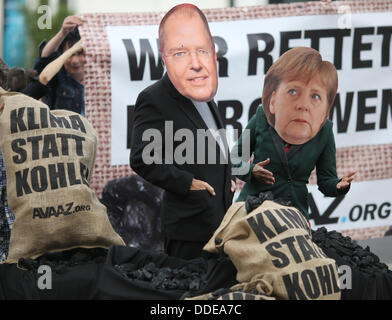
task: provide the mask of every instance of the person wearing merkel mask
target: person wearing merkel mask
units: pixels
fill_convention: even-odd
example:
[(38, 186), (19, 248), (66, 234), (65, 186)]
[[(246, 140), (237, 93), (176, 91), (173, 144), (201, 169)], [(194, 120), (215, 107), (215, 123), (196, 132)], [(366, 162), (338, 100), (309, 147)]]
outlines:
[[(271, 66), (265, 77), (262, 98), (262, 105), (257, 108), (256, 113), (250, 120), (246, 128), (231, 151), (231, 159), (233, 168), (245, 167), (250, 169), (241, 172), (237, 177), (246, 182), (236, 201), (245, 201), (248, 196), (257, 196), (262, 192), (272, 191), (274, 199), (280, 199), (296, 207), (308, 218), (308, 191), (306, 185), (313, 170), (316, 166), (317, 183), (320, 191), (326, 196), (335, 197), (346, 194), (354, 177), (355, 172), (350, 172), (339, 180), (336, 170), (336, 150), (332, 124), (328, 117), (336, 95), (338, 84), (337, 72), (333, 64), (327, 61), (323, 61), (318, 51), (305, 47), (297, 47), (286, 52)], [(250, 145), (249, 155), (254, 155), (253, 163), (249, 164), (249, 158), (245, 158), (242, 153), (242, 146)]]
[[(218, 131), (224, 127), (216, 105), (213, 100), (218, 88), (217, 61), (214, 43), (206, 18), (200, 9), (191, 4), (180, 4), (168, 11), (161, 21), (159, 28), (159, 49), (167, 71), (163, 78), (142, 91), (138, 96), (135, 106), (133, 127), (131, 136), (130, 166), (138, 174), (146, 180), (165, 190), (162, 206), (162, 228), (164, 235), (164, 249), (168, 255), (186, 259), (196, 258), (208, 254), (203, 248), (221, 222), (232, 201), (235, 185), (231, 178), (231, 168), (229, 162), (229, 150), (223, 134), (219, 133), (211, 139), (199, 138), (201, 133), (206, 133), (210, 130)], [(148, 133), (159, 132), (162, 137), (155, 139), (157, 152), (151, 157), (151, 142)]]

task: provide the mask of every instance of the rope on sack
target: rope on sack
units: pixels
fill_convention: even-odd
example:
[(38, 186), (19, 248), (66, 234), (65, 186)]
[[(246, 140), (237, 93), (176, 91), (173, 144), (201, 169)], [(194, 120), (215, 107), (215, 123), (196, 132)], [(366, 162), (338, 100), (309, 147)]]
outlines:
[(253, 293), (265, 295), (270, 297), (273, 291), (273, 289), (272, 285), (268, 282), (261, 278), (254, 278), (256, 279), (252, 279), (250, 282), (244, 283), (240, 283), (231, 287), (231, 290), (234, 291), (238, 290), (244, 292), (249, 293)]

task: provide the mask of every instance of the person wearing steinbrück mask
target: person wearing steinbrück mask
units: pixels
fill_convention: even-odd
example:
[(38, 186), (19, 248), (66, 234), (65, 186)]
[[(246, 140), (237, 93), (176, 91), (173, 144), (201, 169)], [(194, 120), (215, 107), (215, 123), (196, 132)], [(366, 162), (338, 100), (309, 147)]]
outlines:
[[(326, 196), (335, 197), (346, 194), (354, 177), (355, 172), (350, 172), (339, 180), (336, 170), (336, 150), (334, 137), (332, 129), (332, 122), (328, 117), (336, 95), (338, 84), (337, 72), (335, 66), (327, 61), (323, 61), (319, 52), (311, 48), (303, 47), (297, 47), (286, 52), (272, 65), (265, 76), (262, 97), (262, 105), (257, 108), (256, 113), (250, 120), (246, 128), (248, 134), (242, 134), (231, 152), (231, 159), (234, 167), (245, 167), (249, 170), (240, 170), (245, 173), (236, 176), (246, 182), (239, 196), (237, 201), (245, 201), (248, 196), (257, 196), (261, 193), (272, 192), (274, 199), (279, 199), (296, 207), (308, 218), (308, 193), (306, 185), (313, 169), (316, 167), (318, 189)], [(250, 164), (241, 152), (243, 144), (251, 146), (249, 155), (254, 154), (254, 162)]]
[[(218, 82), (217, 75), (217, 64), (215, 48), (206, 18), (199, 8), (190, 4), (182, 4), (174, 7), (163, 17), (159, 27), (159, 48), (167, 72), (163, 78), (141, 92), (136, 101), (131, 145), (130, 164), (133, 170), (146, 180), (165, 190), (161, 213), (163, 222), (162, 228), (165, 236), (165, 251), (168, 255), (186, 259), (196, 258), (209, 254), (202, 249), (220, 223), (225, 213), (231, 204), (235, 185), (231, 178), (231, 169), (226, 138), (222, 133), (223, 123), (213, 99), (217, 91)], [(151, 147), (153, 143), (142, 136), (152, 132), (159, 132), (162, 139), (155, 139), (153, 151)], [(199, 133), (206, 133), (205, 137)]]

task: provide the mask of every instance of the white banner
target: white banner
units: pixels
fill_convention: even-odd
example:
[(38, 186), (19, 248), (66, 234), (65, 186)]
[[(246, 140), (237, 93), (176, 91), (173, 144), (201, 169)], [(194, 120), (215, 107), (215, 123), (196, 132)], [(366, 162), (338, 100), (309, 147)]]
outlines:
[[(209, 24), (215, 41), (218, 59), (219, 87), (215, 100), (224, 119), (230, 146), (234, 144), (233, 128), (243, 130), (260, 102), (264, 76), (267, 69), (286, 49), (298, 46), (308, 46), (319, 50), (325, 60), (333, 62), (338, 70), (339, 82), (338, 94), (331, 118), (334, 123), (336, 146), (341, 147), (392, 143), (392, 109), (391, 12), (379, 13), (328, 15), (321, 15), (221, 22), (213, 22)], [(159, 60), (157, 40), (158, 26), (154, 25), (144, 26), (108, 26), (106, 29), (111, 49), (112, 134), (111, 165), (125, 165), (129, 164), (128, 127), (132, 122), (132, 108), (140, 91), (162, 77), (164, 69)]]
[(386, 225), (392, 225), (392, 194), (391, 189), (392, 183), (392, 179), (386, 179), (384, 180), (378, 180), (358, 182), (353, 182), (348, 193), (342, 198), (338, 198), (324, 197), (318, 190), (316, 185), (312, 185), (308, 186), (311, 218), (310, 222), (313, 229), (321, 227), (325, 227), (329, 230), (347, 230), (363, 228), (378, 227)]

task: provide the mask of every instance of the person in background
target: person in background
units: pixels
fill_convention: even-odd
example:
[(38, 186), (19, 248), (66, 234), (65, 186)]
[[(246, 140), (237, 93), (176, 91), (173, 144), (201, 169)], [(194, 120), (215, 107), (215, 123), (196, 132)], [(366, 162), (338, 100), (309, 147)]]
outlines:
[(45, 97), (46, 94), (50, 93), (50, 88), (48, 84), (58, 73), (69, 59), (76, 55), (81, 55), (85, 50), (81, 39), (72, 46), (72, 47), (65, 51), (58, 57), (46, 66), (38, 76), (36, 70), (25, 68), (15, 67), (8, 69), (8, 67), (3, 60), (0, 59), (0, 86), (4, 89), (9, 91), (20, 92), (38, 100)]
[[(337, 72), (333, 64), (323, 60), (319, 52), (313, 49), (304, 47), (297, 47), (286, 52), (271, 66), (265, 77), (262, 98), (262, 105), (257, 108), (256, 113), (250, 120), (246, 128), (247, 132), (241, 135), (231, 152), (232, 166), (246, 168), (245, 173), (236, 177), (246, 182), (238, 197), (237, 201), (245, 201), (248, 196), (257, 196), (262, 192), (271, 191), (275, 199), (280, 199), (296, 207), (308, 218), (308, 191), (306, 185), (313, 169), (316, 167), (317, 183), (320, 191), (326, 196), (335, 197), (346, 194), (354, 177), (355, 172), (351, 172), (340, 179), (336, 175), (336, 150), (332, 124), (328, 117), (336, 95), (338, 84)], [(250, 155), (254, 152), (254, 159), (252, 163), (242, 156), (242, 144), (250, 146)]]
[(37, 78), (37, 73), (35, 70), (26, 68), (17, 67), (13, 67), (8, 70), (7, 78), (7, 82), (5, 88), (6, 88), (11, 91), (20, 92), (30, 83), (34, 81), (35, 78)]
[[(187, 129), (196, 140), (198, 130), (217, 130), (224, 127), (216, 105), (213, 100), (217, 90), (217, 61), (214, 43), (205, 17), (199, 8), (190, 4), (181, 4), (171, 9), (163, 18), (159, 27), (159, 47), (167, 72), (160, 80), (140, 93), (135, 104), (134, 121), (131, 144), (130, 165), (134, 171), (146, 180), (165, 190), (162, 207), (163, 234), (165, 238), (164, 250), (168, 255), (186, 259), (191, 259), (207, 255), (203, 248), (221, 222), (232, 201), (235, 185), (231, 178), (231, 167), (229, 161), (220, 161), (221, 156), (228, 158), (229, 151), (223, 135), (215, 136), (207, 150), (192, 146), (194, 161), (179, 161), (173, 152), (181, 142), (165, 134), (165, 125), (172, 124), (174, 131)], [(162, 133), (161, 160), (151, 162), (150, 156), (145, 154), (148, 143), (143, 137), (145, 132), (151, 128)], [(217, 156), (217, 161), (208, 162), (213, 150)], [(204, 151), (203, 164), (195, 159)], [(173, 151), (163, 152), (167, 147)]]
[[(0, 261), (3, 261), (7, 259), (9, 248), (9, 244), (12, 226), (15, 219), (14, 215), (8, 205), (6, 172), (4, 164), (2, 152), (0, 148)], [(29, 77), (23, 68), (16, 67), (9, 69), (6, 63), (0, 58), (0, 87), (6, 90), (10, 90), (10, 86), (16, 89), (21, 89), (28, 81)], [(4, 108), (4, 104), (0, 104), (0, 116)]]
[(0, 57), (0, 88), (1, 86), (4, 90), (6, 88), (7, 82), (8, 67), (6, 63)]
[[(84, 91), (84, 81), (85, 51), (81, 49), (76, 51), (61, 63), (57, 64), (60, 70), (54, 74), (52, 79), (45, 77), (43, 82), (48, 81), (46, 85), (48, 89), (44, 101), (51, 109), (64, 109), (76, 112), (85, 116)], [(43, 41), (39, 47), (39, 55), (34, 64), (34, 68), (40, 75), (45, 67), (59, 57), (74, 45), (80, 41), (80, 36), (77, 27), (83, 24), (84, 20), (76, 16), (69, 16), (64, 19), (61, 29), (49, 42)]]
[(7, 64), (0, 58), (0, 85), (4, 90), (17, 92), (21, 92), (27, 86), (32, 82), (39, 78), (37, 76), (37, 71), (32, 69), (26, 68), (16, 67), (8, 68)]
[(81, 39), (72, 46), (72, 47), (65, 51), (57, 58), (46, 66), (39, 75), (38, 77), (34, 77), (28, 84), (28, 85), (21, 90), (13, 90), (15, 91), (19, 91), (36, 99), (41, 99), (47, 94), (51, 92), (48, 84), (61, 70), (67, 61), (69, 59), (76, 55), (81, 55), (84, 51), (84, 47)]

